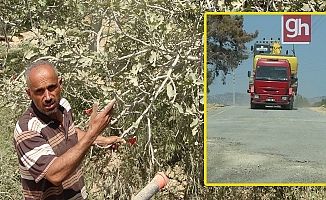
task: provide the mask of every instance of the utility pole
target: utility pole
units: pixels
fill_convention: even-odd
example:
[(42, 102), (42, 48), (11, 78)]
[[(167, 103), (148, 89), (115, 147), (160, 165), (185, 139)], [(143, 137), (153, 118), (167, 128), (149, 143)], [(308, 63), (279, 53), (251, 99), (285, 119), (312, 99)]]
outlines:
[(235, 106), (235, 73), (233, 68), (232, 71), (232, 75), (233, 79), (232, 77), (233, 89), (233, 106)]

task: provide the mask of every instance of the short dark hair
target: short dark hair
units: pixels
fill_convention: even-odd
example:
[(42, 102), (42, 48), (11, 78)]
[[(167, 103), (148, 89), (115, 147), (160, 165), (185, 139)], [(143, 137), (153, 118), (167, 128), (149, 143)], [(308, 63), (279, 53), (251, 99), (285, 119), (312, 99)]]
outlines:
[(28, 81), (30, 72), (34, 67), (36, 67), (40, 65), (48, 65), (52, 67), (52, 68), (55, 72), (58, 77), (59, 75), (58, 70), (56, 68), (51, 62), (44, 60), (39, 60), (35, 62), (33, 62), (29, 65), (25, 71), (24, 75), (26, 82), (26, 83), (29, 88), (29, 79)]

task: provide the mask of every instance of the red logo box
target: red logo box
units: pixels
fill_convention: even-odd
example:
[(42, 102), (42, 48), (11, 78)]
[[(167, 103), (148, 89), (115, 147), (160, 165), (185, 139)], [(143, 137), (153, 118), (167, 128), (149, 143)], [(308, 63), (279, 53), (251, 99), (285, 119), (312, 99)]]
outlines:
[(283, 15), (282, 20), (282, 43), (285, 44), (309, 44), (310, 41), (311, 43), (311, 15)]

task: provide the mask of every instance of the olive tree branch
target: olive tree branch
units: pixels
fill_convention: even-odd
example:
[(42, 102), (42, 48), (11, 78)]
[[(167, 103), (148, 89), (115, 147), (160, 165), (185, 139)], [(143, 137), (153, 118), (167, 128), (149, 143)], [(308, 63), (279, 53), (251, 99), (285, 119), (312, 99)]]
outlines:
[(138, 126), (141, 120), (143, 119), (144, 115), (146, 115), (152, 107), (159, 94), (160, 94), (167, 82), (169, 80), (173, 70), (177, 63), (180, 57), (179, 55), (178, 55), (171, 66), (168, 71), (165, 79), (162, 83), (158, 89), (155, 93), (154, 97), (152, 98), (151, 102), (143, 112), (138, 118), (134, 124), (136, 124), (131, 126), (126, 130), (124, 131), (120, 137), (122, 138), (126, 136), (131, 130), (138, 128)]

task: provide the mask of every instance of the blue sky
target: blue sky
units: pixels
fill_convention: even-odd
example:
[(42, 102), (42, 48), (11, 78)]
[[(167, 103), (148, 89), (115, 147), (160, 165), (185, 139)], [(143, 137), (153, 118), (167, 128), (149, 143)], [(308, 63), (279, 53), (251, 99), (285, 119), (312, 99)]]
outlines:
[[(314, 15), (312, 14), (311, 18), (312, 22), (311, 26), (312, 38), (310, 44), (298, 44), (294, 45), (295, 52), (299, 62), (298, 71), (298, 77), (299, 81), (298, 90), (299, 94), (305, 97), (310, 98), (322, 96), (326, 96), (326, 19), (326, 15)], [(253, 41), (247, 44), (247, 50), (250, 51), (250, 46), (256, 41), (260, 41), (264, 38), (268, 39), (272, 38), (275, 39), (281, 38), (281, 22), (282, 14), (274, 15), (257, 15), (244, 14), (244, 30), (252, 34), (256, 30), (260, 31), (258, 37)], [(249, 59), (245, 60), (235, 71), (236, 77), (235, 92), (246, 93), (248, 86), (248, 81), (247, 72), (252, 70), (252, 63), (253, 57), (250, 53)], [(217, 77), (212, 85), (209, 86), (210, 91), (209, 95), (221, 94), (233, 91), (232, 80), (232, 76), (227, 74), (226, 81), (226, 85), (223, 85), (221, 81), (221, 77)], [(286, 45), (282, 44), (282, 54), (288, 49), (290, 53), (293, 45)]]

